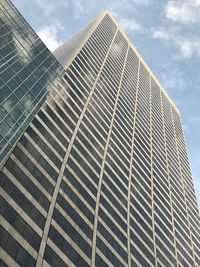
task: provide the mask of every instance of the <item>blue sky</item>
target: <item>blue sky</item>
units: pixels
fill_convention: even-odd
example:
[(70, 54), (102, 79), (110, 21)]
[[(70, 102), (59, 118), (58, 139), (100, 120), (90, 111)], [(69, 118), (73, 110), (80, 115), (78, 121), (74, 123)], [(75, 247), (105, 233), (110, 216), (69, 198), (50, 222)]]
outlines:
[(100, 1), (89, 0), (12, 0), (15, 5), (48, 47), (52, 51), (69, 38), (97, 16), (104, 10), (110, 10), (114, 16), (142, 56), (150, 68), (177, 105), (181, 113), (186, 139), (198, 200), (200, 207), (200, 99), (200, 77), (199, 73), (200, 67), (200, 0), (98, 0)]

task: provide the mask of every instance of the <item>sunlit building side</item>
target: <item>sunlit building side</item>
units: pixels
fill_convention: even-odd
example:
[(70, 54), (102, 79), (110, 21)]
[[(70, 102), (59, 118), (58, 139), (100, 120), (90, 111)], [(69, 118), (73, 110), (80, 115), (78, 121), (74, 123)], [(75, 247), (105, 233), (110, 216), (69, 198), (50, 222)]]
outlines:
[[(51, 54), (37, 37), (38, 41), (54, 64), (44, 70), (47, 76), (44, 84), (37, 85), (38, 90), (37, 103), (30, 96), (31, 106), (25, 128), (19, 123), (18, 128), (22, 130), (12, 143), (5, 157), (0, 174), (0, 266), (140, 266), (160, 266), (195, 267), (200, 266), (199, 249), (199, 214), (179, 111), (109, 12), (105, 12)], [(10, 2), (3, 0), (0, 5), (5, 14), (13, 10), (24, 21)], [(35, 50), (34, 57), (43, 53)], [(17, 23), (13, 17), (12, 13), (9, 20), (13, 19), (13, 24)], [(6, 66), (11, 67), (11, 63), (5, 61)], [(34, 71), (30, 70), (30, 77), (34, 76)], [(13, 43), (12, 50), (18, 50)], [(32, 53), (28, 49), (27, 58)], [(30, 87), (35, 83), (30, 79)], [(26, 83), (23, 77), (21, 84)], [(8, 107), (7, 114), (12, 112)], [(9, 78), (14, 81), (14, 75)], [(13, 90), (10, 95), (16, 95)], [(46, 56), (41, 61), (45, 62)], [(21, 103), (19, 98), (16, 103)]]

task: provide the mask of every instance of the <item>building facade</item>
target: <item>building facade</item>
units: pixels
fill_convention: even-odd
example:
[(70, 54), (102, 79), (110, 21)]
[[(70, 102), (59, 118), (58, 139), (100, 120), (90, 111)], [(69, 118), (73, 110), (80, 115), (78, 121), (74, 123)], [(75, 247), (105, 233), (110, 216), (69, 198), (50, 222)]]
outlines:
[(60, 65), (50, 52), (10, 1), (2, 0), (0, 3), (0, 59), (0, 101), (1, 105), (0, 114), (0, 169), (3, 163), (6, 159), (13, 147), (37, 112), (45, 101), (46, 95), (53, 90), (58, 82), (63, 70)]
[(55, 51), (54, 55), (63, 66), (62, 75), (57, 73), (60, 79), (31, 120), (17, 143), (9, 153), (0, 173), (1, 198), (0, 203), (0, 266), (142, 266), (160, 266), (195, 267), (200, 266), (199, 247), (199, 214), (179, 111), (110, 14), (106, 11), (70, 40)]

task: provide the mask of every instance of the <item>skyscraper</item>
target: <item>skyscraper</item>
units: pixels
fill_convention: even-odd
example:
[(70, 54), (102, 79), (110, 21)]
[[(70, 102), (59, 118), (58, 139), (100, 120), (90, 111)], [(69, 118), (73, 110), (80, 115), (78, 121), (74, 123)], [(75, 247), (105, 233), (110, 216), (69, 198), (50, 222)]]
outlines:
[(47, 94), (52, 91), (58, 82), (63, 69), (57, 61), (21, 15), (9, 1), (3, 0), (0, 3), (0, 35), (1, 39), (0, 58), (1, 62), (0, 67), (0, 87), (1, 85), (0, 96), (1, 107), (0, 114), (0, 169), (10, 151), (44, 102)]
[(10, 152), (0, 174), (1, 197), (0, 204), (1, 223), (0, 242), (1, 246), (0, 257), (2, 266), (69, 266), (199, 266), (199, 213), (184, 138), (179, 111), (115, 21), (110, 13), (105, 12), (70, 40), (55, 51), (54, 55), (63, 66), (57, 74), (59, 81), (48, 95), (45, 101), (31, 120), (17, 143)]

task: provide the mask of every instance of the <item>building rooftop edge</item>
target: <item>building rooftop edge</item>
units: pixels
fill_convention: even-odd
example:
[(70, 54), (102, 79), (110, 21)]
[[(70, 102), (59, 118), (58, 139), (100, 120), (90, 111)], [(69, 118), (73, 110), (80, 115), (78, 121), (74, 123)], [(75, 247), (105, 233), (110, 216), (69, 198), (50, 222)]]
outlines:
[(100, 17), (105, 16), (107, 13), (110, 16), (113, 21), (118, 27), (118, 28), (123, 36), (127, 41), (129, 45), (133, 50), (135, 53), (139, 58), (146, 68), (149, 73), (154, 79), (165, 95), (176, 110), (180, 115), (180, 112), (178, 108), (172, 99), (162, 85), (153, 73), (152, 71), (144, 60), (141, 55), (134, 46), (132, 42), (130, 40), (126, 33), (122, 30), (120, 25), (119, 24), (113, 16), (111, 12), (107, 10), (105, 12), (104, 10), (100, 16)]
[[(112, 14), (109, 10), (103, 10), (100, 15), (96, 17), (94, 24), (93, 26), (92, 24), (91, 30), (90, 28), (80, 44), (77, 47), (69, 56), (65, 61), (63, 64), (63, 68), (66, 70), (80, 50), (85, 43), (89, 38), (96, 28), (103, 18), (107, 15), (111, 16), (110, 17), (116, 25), (117, 25), (118, 29), (126, 40), (131, 48), (132, 48), (134, 52), (138, 57), (139, 59), (143, 64), (151, 76), (155, 81), (173, 106), (178, 113), (180, 114), (180, 112), (178, 108), (174, 102), (161, 84), (146, 63), (140, 54), (134, 46), (127, 35), (121, 28), (121, 27)], [(78, 33), (77, 31), (68, 41), (65, 42), (53, 52), (53, 53), (58, 49), (61, 47)], [(86, 25), (87, 26), (89, 23)]]
[(62, 65), (65, 70), (67, 69), (72, 62), (75, 56), (78, 54), (82, 47), (89, 38), (90, 36), (96, 28), (97, 26), (105, 15), (109, 12), (107, 10), (106, 12), (102, 12), (102, 14), (91, 21), (86, 25), (83, 27), (77, 32), (73, 35), (67, 40), (53, 51), (54, 56), (55, 54), (55, 52), (61, 48), (62, 48), (64, 44), (68, 42), (73, 38), (82, 30), (86, 27), (93, 21), (94, 21), (94, 24), (92, 26), (85, 35), (83, 39), (72, 53), (70, 53), (68, 58), (66, 58), (66, 59)]

